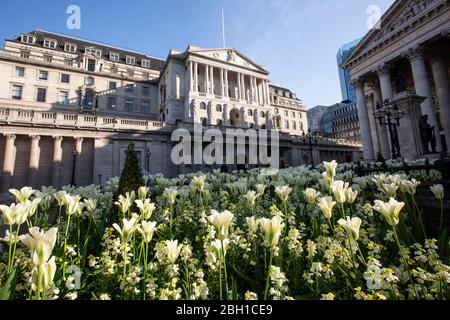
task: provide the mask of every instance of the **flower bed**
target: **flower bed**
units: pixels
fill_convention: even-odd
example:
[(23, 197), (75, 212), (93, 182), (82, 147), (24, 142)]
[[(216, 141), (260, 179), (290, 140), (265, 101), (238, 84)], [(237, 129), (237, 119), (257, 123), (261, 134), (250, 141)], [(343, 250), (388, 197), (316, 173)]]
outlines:
[(448, 239), (442, 222), (443, 206), (443, 189), (441, 185), (432, 186), (431, 190), (441, 205), (442, 211), (437, 239), (432, 239), (423, 223), (423, 212), (415, 200), (416, 189), (422, 183), (430, 183), (440, 177), (438, 172), (387, 175), (383, 174), (357, 177), (350, 166), (330, 162), (315, 170), (304, 167), (281, 170), (274, 176), (264, 176), (257, 170), (246, 173), (214, 173), (181, 176), (173, 180), (154, 175), (148, 182), (148, 186), (115, 198), (118, 180), (113, 178), (103, 190), (97, 186), (76, 188), (68, 187), (58, 192), (52, 188), (11, 190), (16, 197), (16, 204), (0, 207), (6, 229), (0, 266), (0, 298), (13, 299), (224, 299), (449, 299), (450, 268), (448, 264)]

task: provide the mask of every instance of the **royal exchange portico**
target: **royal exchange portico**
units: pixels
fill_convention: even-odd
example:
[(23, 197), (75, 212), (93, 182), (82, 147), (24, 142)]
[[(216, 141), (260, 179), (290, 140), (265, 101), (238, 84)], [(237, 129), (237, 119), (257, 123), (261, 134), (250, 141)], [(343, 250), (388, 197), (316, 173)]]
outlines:
[(342, 65), (349, 70), (356, 89), (358, 114), (360, 122), (365, 159), (373, 160), (379, 152), (386, 158), (391, 158), (391, 135), (386, 126), (381, 125), (374, 114), (377, 109), (377, 104), (382, 107), (385, 100), (389, 99), (390, 105), (398, 107), (402, 115), (398, 132), (398, 141), (402, 158), (415, 159), (430, 155), (432, 147), (424, 140), (424, 123), (420, 123), (422, 115), (428, 116), (426, 129), (435, 137), (435, 153), (449, 152), (450, 140), (450, 83), (449, 79), (450, 51), (450, 5), (448, 0), (411, 0), (409, 1), (397, 1), (392, 5), (381, 19), (380, 28), (371, 30)]

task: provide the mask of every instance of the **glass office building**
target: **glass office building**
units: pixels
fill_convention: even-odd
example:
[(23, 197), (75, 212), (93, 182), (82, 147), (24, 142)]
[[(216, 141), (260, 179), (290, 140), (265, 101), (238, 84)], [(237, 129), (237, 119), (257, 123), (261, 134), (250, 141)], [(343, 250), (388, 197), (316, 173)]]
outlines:
[(342, 62), (349, 56), (352, 51), (358, 44), (363, 38), (360, 38), (342, 46), (339, 50), (337, 54), (337, 62), (339, 73), (339, 77), (342, 95), (342, 101), (351, 101), (351, 103), (356, 103), (356, 95), (355, 90), (351, 82), (350, 77), (350, 73), (348, 70), (344, 70), (341, 66)]

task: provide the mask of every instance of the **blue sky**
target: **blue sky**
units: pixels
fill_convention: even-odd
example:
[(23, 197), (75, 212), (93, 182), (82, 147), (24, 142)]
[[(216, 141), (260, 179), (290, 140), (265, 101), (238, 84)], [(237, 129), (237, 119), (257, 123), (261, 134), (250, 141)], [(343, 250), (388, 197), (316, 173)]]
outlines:
[[(184, 50), (189, 43), (204, 47), (221, 47), (221, 30), (220, 9), (224, 7), (227, 47), (234, 47), (264, 66), (271, 72), (271, 80), (289, 88), (298, 94), (308, 108), (321, 104), (326, 105), (335, 103), (341, 100), (336, 61), (336, 54), (340, 46), (362, 36), (368, 32), (367, 21), (370, 15), (366, 9), (371, 5), (377, 5), (383, 13), (395, 0), (163, 0), (111, 0), (107, 1), (101, 0), (15, 0), (3, 5), (0, 14), (0, 39), (5, 39), (22, 32), (40, 29), (57, 32), (139, 51), (155, 56), (165, 58), (171, 48)], [(66, 26), (67, 15), (66, 8), (72, 4), (78, 5), (81, 9), (81, 30), (69, 30)]]

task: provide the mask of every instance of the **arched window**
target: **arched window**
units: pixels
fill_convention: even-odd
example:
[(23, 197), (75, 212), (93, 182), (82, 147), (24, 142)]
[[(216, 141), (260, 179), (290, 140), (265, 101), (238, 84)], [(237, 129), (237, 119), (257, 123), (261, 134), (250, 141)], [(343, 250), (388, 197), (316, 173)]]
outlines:
[(249, 109), (248, 112), (248, 116), (253, 116), (253, 110)]
[(279, 114), (279, 109), (277, 108), (275, 108), (275, 114)]
[(91, 86), (93, 86), (95, 83), (95, 79), (93, 77), (90, 77), (86, 78), (86, 85)]
[(222, 112), (222, 107), (219, 103), (216, 107), (216, 111), (218, 112)]
[(205, 104), (203, 101), (200, 105), (200, 109), (202, 110), (206, 110), (207, 108), (206, 102)]
[(261, 118), (265, 118), (266, 117), (266, 113), (263, 111), (262, 110), (260, 114)]

